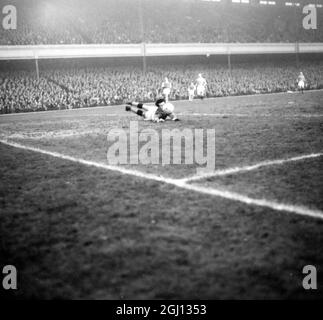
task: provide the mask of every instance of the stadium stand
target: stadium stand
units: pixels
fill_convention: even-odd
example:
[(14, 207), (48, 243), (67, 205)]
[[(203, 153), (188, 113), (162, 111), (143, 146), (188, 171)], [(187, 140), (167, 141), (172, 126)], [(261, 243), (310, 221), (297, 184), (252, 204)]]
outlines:
[[(315, 30), (305, 30), (302, 26), (302, 7), (292, 7), (280, 5), (270, 6), (234, 4), (225, 5), (221, 3), (190, 0), (183, 1), (169, 0), (162, 1), (150, 0), (96, 0), (91, 2), (83, 0), (69, 0), (48, 1), (32, 0), (26, 3), (15, 0), (19, 16), (17, 30), (0, 30), (0, 45), (67, 44), (102, 43), (106, 44), (117, 43), (139, 43), (144, 41), (148, 43), (185, 43), (248, 42), (321, 42), (323, 38), (322, 27)], [(323, 8), (318, 8), (318, 26), (323, 25)]]
[[(294, 64), (283, 64), (279, 66), (275, 63), (236, 63), (231, 73), (224, 64), (210, 66), (206, 64), (184, 65), (162, 65), (149, 67), (145, 76), (140, 67), (132, 66), (111, 67), (65, 68), (58, 68), (41, 71), (41, 76), (38, 81), (35, 72), (29, 71), (13, 71), (0, 73), (0, 113), (67, 109), (119, 104), (133, 100), (149, 102), (154, 100), (160, 94), (159, 90), (162, 80), (166, 75), (172, 83), (173, 89), (170, 96), (171, 100), (180, 99), (188, 99), (187, 89), (190, 83), (196, 79), (198, 73), (203, 73), (208, 82), (208, 96), (217, 97), (231, 95), (238, 95), (287, 91), (296, 89), (295, 81), (299, 71)], [(323, 61), (302, 63), (302, 70), (308, 82), (307, 89), (316, 89), (323, 88)]]
[[(233, 4), (227, 5), (231, 1), (211, 2), (199, 0), (163, 0), (95, 0), (90, 2), (85, 0), (63, 0), (51, 1), (31, 0), (27, 2), (12, 0), (18, 11), (18, 28), (14, 30), (6, 30), (0, 27), (0, 45), (85, 44), (101, 44), (156, 43), (225, 43), (306, 42), (323, 42), (323, 27), (316, 30), (306, 30), (301, 27), (302, 15), (302, 7), (280, 5), (270, 6)], [(203, 73), (208, 81), (208, 97), (275, 92), (295, 90), (295, 79), (300, 70), (294, 64), (260, 63), (249, 63), (235, 63), (231, 72), (225, 64), (214, 65), (204, 64), (181, 65), (177, 64), (150, 65), (145, 75), (140, 67), (133, 66), (105, 67), (89, 67), (85, 65), (79, 67), (42, 69), (39, 80), (34, 71), (22, 71), (6, 69), (0, 72), (0, 112), (5, 113), (90, 107), (94, 106), (119, 104), (129, 100), (152, 101), (159, 95), (161, 81), (166, 75), (174, 85), (169, 99), (187, 99), (187, 87), (196, 77), (198, 73)], [(301, 65), (307, 80), (307, 89), (323, 88), (323, 62), (307, 62)], [(323, 25), (323, 8), (318, 8), (318, 26)]]

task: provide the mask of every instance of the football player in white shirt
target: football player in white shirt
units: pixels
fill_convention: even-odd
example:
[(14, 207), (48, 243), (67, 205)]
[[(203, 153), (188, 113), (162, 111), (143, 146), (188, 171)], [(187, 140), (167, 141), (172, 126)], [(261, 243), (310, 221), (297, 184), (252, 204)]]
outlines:
[(165, 101), (168, 102), (170, 93), (171, 92), (171, 88), (172, 86), (167, 77), (166, 76), (163, 83), (162, 81), (162, 93), (165, 98)]
[(301, 71), (297, 79), (298, 86), (298, 90), (301, 90), (302, 93), (304, 93), (305, 84), (306, 80), (305, 77)]
[(142, 117), (147, 121), (158, 122), (164, 122), (168, 118), (174, 121), (179, 121), (179, 120), (174, 112), (174, 105), (170, 103), (165, 101), (165, 99), (159, 99), (155, 102), (155, 106), (151, 106), (146, 104), (135, 102), (130, 102), (126, 104), (128, 104), (125, 108), (126, 111), (130, 111)]
[(189, 101), (193, 101), (195, 94), (196, 87), (192, 81), (189, 87), (188, 86), (188, 91)]
[(207, 83), (205, 79), (205, 78), (202, 77), (202, 74), (199, 74), (197, 79), (196, 80), (197, 87), (196, 92), (197, 90), (197, 96), (201, 98), (202, 100), (205, 96), (206, 94), (206, 89)]

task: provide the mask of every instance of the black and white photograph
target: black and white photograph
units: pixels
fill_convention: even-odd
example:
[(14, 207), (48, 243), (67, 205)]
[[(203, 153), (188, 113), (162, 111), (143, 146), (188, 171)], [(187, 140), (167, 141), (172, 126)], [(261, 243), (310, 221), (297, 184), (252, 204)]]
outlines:
[[(6, 300), (103, 300), (116, 302), (107, 319), (170, 317), (210, 318), (209, 302), (222, 300), (323, 300), (323, 0), (0, 0), (0, 298)], [(152, 307), (148, 301), (161, 304)]]

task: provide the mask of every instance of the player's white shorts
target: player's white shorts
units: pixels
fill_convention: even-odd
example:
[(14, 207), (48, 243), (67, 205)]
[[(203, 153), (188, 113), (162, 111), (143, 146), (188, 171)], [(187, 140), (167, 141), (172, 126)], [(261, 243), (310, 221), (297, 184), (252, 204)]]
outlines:
[(196, 87), (198, 88), (197, 89), (196, 92), (197, 90), (197, 95), (200, 96), (204, 96), (205, 94), (206, 89), (205, 86), (201, 85), (200, 85)]
[(144, 116), (144, 120), (150, 121), (154, 121), (156, 118), (156, 112), (158, 108), (157, 106), (145, 106), (148, 110), (145, 112)]
[(302, 80), (298, 82), (298, 88), (300, 89), (304, 89), (305, 88), (305, 84), (303, 80)]
[(171, 88), (165, 88), (163, 89), (163, 93), (165, 96), (169, 96), (171, 90), (169, 89)]
[(195, 90), (188, 90), (189, 99), (193, 99), (194, 97)]

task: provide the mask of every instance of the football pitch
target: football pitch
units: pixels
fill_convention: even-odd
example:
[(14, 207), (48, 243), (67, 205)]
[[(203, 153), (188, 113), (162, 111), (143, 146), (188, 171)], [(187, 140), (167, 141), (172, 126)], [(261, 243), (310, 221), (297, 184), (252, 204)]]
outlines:
[[(17, 266), (18, 274), (18, 290), (11, 294), (11, 298), (155, 299), (323, 299), (323, 90), (302, 93), (289, 93), (261, 95), (173, 102), (181, 122), (150, 123), (126, 112), (123, 106), (101, 107), (85, 109), (6, 115), (0, 116), (0, 182), (1, 261)], [(112, 165), (107, 162), (108, 132), (115, 127), (129, 133), (130, 121), (138, 121), (139, 130), (188, 129), (215, 129), (215, 172), (204, 175), (197, 174), (197, 164), (138, 164)], [(301, 284), (305, 275), (301, 272), (306, 264), (317, 267), (318, 290), (305, 290)]]

